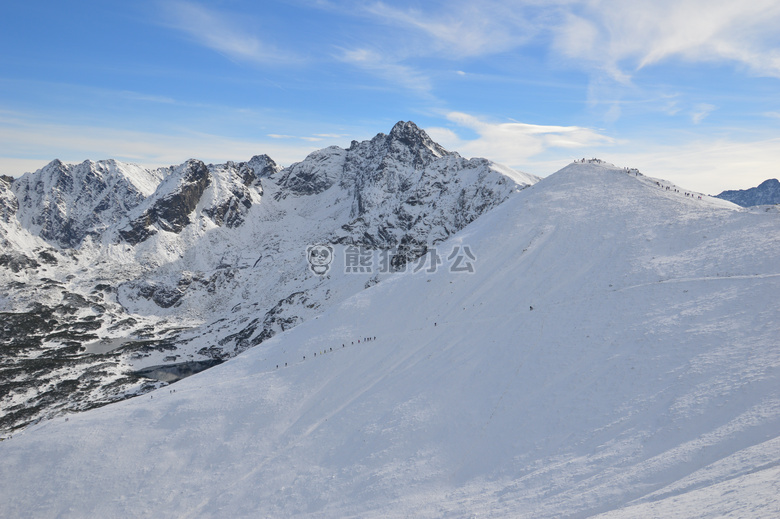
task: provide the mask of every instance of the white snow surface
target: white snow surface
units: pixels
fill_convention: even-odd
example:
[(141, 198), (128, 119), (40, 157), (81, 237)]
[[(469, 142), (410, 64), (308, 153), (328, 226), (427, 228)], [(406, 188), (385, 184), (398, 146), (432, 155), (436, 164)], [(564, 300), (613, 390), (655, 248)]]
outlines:
[(34, 425), (0, 444), (0, 517), (592, 517), (780, 517), (780, 305), (780, 220), (777, 212), (740, 211), (721, 201), (688, 197), (606, 164), (574, 164), (525, 189), (438, 246), (441, 252), (467, 245), (476, 257), (473, 274), (454, 273), (441, 266), (436, 273), (396, 274), (220, 365), (142, 397)]

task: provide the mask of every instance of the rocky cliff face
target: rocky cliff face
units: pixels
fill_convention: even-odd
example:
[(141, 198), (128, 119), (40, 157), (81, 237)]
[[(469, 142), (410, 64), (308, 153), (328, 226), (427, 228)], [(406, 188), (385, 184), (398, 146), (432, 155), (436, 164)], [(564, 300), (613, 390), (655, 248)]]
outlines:
[[(374, 268), (350, 274), (345, 270), (345, 248), (354, 244), (373, 252), (390, 251), (399, 268), (538, 179), (503, 169), (484, 159), (465, 159), (440, 147), (412, 122), (400, 122), (389, 132), (346, 148), (324, 148), (283, 170), (267, 155), (257, 155), (248, 161), (209, 165), (194, 159), (174, 167), (152, 170), (113, 161), (87, 162), (73, 166), (56, 161), (11, 183), (0, 179), (0, 236), (11, 236), (0, 259), (0, 308), (4, 322), (19, 324), (3, 328), (0, 344), (7, 353), (0, 362), (0, 429), (15, 427), (66, 410), (81, 409), (138, 394), (163, 383), (145, 378), (162, 366), (225, 360), (315, 316), (353, 294), (394, 274)], [(308, 245), (329, 243), (336, 257), (327, 276), (314, 275), (305, 259)]]
[(0, 221), (8, 224), (15, 215), (18, 209), (18, 202), (11, 188), (13, 181), (14, 180), (10, 177), (1, 176), (0, 179)]
[(748, 207), (760, 205), (765, 205), (780, 204), (780, 182), (776, 179), (768, 179), (756, 187), (743, 190), (733, 190), (725, 191), (715, 196), (734, 203), (743, 207)]
[(57, 246), (72, 248), (78, 247), (87, 236), (98, 237), (107, 229), (127, 216), (129, 212), (144, 200), (144, 190), (159, 181), (159, 174), (136, 167), (123, 168), (115, 161), (86, 162), (76, 165), (68, 165), (56, 160), (34, 174), (25, 174), (14, 182), (12, 188), (19, 203), (18, 220), (25, 229)]
[(145, 205), (140, 215), (133, 218), (127, 226), (119, 231), (120, 236), (131, 245), (136, 245), (156, 233), (158, 229), (174, 233), (180, 233), (190, 222), (189, 215), (195, 208), (204, 192), (211, 182), (211, 175), (203, 162), (195, 160), (190, 160), (180, 166), (172, 170), (170, 175), (166, 178), (149, 203)]
[(255, 156), (247, 163), (230, 162), (220, 165), (206, 165), (200, 160), (190, 160), (180, 166), (171, 168), (166, 178), (138, 210), (126, 227), (119, 230), (120, 239), (135, 246), (161, 230), (177, 234), (190, 224), (197, 208), (217, 225), (232, 228), (239, 226), (254, 203), (259, 202), (263, 193), (261, 179), (273, 177), (280, 169), (269, 156)]

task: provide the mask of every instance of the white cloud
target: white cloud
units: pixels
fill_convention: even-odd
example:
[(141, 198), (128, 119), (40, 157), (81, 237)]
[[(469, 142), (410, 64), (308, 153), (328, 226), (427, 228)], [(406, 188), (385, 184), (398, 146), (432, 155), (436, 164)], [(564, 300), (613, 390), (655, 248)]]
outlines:
[(262, 64), (287, 64), (300, 61), (298, 57), (288, 52), (279, 49), (263, 41), (252, 32), (242, 27), (242, 20), (207, 8), (197, 4), (181, 0), (170, 0), (162, 3), (164, 18), (163, 23), (190, 36), (193, 42), (219, 52), (231, 59)]
[(431, 79), (425, 74), (411, 67), (400, 64), (384, 54), (364, 48), (350, 50), (344, 49), (337, 59), (372, 73), (381, 78), (421, 94), (428, 94), (432, 87)]
[(713, 105), (705, 103), (701, 103), (696, 106), (692, 115), (692, 120), (694, 124), (698, 124), (712, 112), (717, 108)]
[(530, 0), (473, 2), (453, 0), (441, 6), (424, 10), (398, 7), (382, 2), (371, 3), (361, 10), (380, 23), (395, 26), (409, 32), (403, 36), (421, 35), (427, 38), (426, 44), (416, 45), (416, 55), (458, 58), (490, 55), (514, 49), (550, 35), (552, 52), (578, 62), (583, 68), (600, 71), (618, 82), (626, 84), (635, 70), (675, 57), (695, 62), (723, 61), (741, 63), (757, 74), (780, 77), (780, 38), (777, 28), (780, 23), (780, 4), (775, 0), (756, 0), (746, 3), (723, 0), (659, 0), (652, 2), (627, 2), (623, 0), (550, 0), (542, 2)]
[(467, 156), (485, 157), (500, 163), (519, 167), (528, 162), (531, 158), (551, 149), (561, 148), (570, 150), (596, 146), (604, 146), (613, 144), (615, 140), (592, 129), (574, 126), (559, 126), (537, 125), (515, 122), (495, 123), (486, 121), (468, 114), (457, 112), (448, 113), (446, 117), (460, 127), (475, 132), (478, 137), (470, 140), (461, 138), (452, 130), (444, 128), (434, 128), (426, 129), (433, 139), (450, 149), (454, 149)]
[(433, 52), (459, 58), (484, 55), (512, 49), (529, 40), (538, 30), (538, 26), (527, 20), (522, 5), (515, 3), (484, 1), (479, 3), (450, 1), (441, 10), (425, 12), (415, 9), (401, 9), (382, 2), (377, 2), (364, 7), (365, 12), (375, 17), (382, 23), (391, 24), (415, 31), (429, 38), (427, 44), (421, 46), (417, 49), (423, 54)]
[[(716, 194), (728, 189), (743, 189), (755, 186), (769, 178), (777, 178), (780, 164), (780, 138), (751, 141), (742, 141), (702, 137), (668, 145), (650, 141), (628, 140), (617, 140), (591, 129), (573, 126), (556, 126), (536, 125), (513, 122), (501, 123), (488, 122), (467, 114), (453, 112), (446, 117), (458, 125), (455, 129), (436, 127), (426, 129), (430, 136), (448, 149), (456, 151), (467, 157), (475, 156), (487, 158), (514, 168), (541, 176), (546, 176), (564, 167), (573, 159), (583, 157), (598, 157), (619, 166), (636, 167), (647, 175), (669, 180), (684, 188), (708, 194)], [(469, 139), (459, 136), (459, 129), (473, 131), (477, 137)]]
[(553, 28), (555, 42), (554, 49), (567, 57), (606, 72), (619, 82), (627, 82), (631, 71), (675, 57), (694, 62), (735, 62), (745, 65), (755, 74), (780, 77), (780, 40), (777, 29), (780, 22), (780, 4), (775, 0), (756, 0), (745, 4), (728, 0), (659, 0), (652, 2), (626, 2), (622, 0), (593, 0), (583, 2), (565, 17), (564, 21)]

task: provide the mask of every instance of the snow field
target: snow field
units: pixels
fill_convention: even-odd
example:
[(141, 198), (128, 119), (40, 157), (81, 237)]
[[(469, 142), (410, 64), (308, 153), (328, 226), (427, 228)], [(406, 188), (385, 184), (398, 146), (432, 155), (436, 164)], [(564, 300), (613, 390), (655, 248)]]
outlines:
[(469, 246), (476, 256), (475, 274), (426, 273), (395, 275), (230, 361), (146, 396), (36, 426), (0, 444), (0, 516), (185, 516), (438, 517), (442, 516), (551, 517), (721, 516), (776, 517), (780, 510), (776, 491), (780, 446), (780, 309), (775, 302), (780, 284), (780, 223), (775, 216), (740, 212), (727, 205), (677, 196), (613, 167), (586, 164), (570, 166), (510, 199), (446, 242)]

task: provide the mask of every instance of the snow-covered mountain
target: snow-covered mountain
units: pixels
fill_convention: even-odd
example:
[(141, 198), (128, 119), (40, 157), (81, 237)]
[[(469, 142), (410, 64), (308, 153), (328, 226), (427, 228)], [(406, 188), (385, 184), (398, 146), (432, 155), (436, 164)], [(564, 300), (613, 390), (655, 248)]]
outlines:
[[(304, 160), (283, 170), (269, 156), (259, 155), (246, 162), (209, 165), (197, 160), (152, 171), (115, 161), (87, 162), (72, 166), (57, 161), (12, 182), (0, 180), (0, 235), (4, 244), (0, 258), (0, 317), (3, 321), (0, 343), (7, 353), (0, 362), (0, 430), (11, 429), (68, 410), (84, 409), (142, 393), (184, 374), (229, 358), (320, 313), (325, 309), (412, 264), (432, 247), (539, 179), (478, 159), (467, 160), (438, 146), (413, 123), (399, 123), (388, 133), (344, 149), (333, 147), (315, 152)], [(325, 278), (310, 271), (306, 255), (307, 246), (330, 243), (339, 261)], [(376, 256), (377, 266), (346, 273), (346, 250), (358, 246), (365, 255)], [(379, 269), (379, 252), (390, 258), (393, 269)]]
[(776, 179), (768, 179), (760, 184), (759, 186), (743, 190), (729, 190), (716, 195), (717, 197), (734, 203), (743, 207), (748, 207), (762, 205), (767, 205), (780, 204), (780, 182)]
[[(386, 276), (379, 283), (319, 309), (315, 317), (216, 367), (140, 398), (38, 424), (0, 443), (0, 516), (387, 517), (777, 517), (780, 513), (780, 358), (780, 307), (775, 302), (780, 284), (778, 211), (748, 211), (716, 198), (686, 196), (663, 181), (598, 162), (573, 164), (514, 195), (432, 249), (446, 258), (440, 266)], [(321, 287), (338, 287), (348, 276), (334, 274)], [(445, 260), (457, 249), (466, 269)]]
[(17, 218), (22, 226), (33, 234), (39, 236), (55, 246), (71, 248), (77, 247), (87, 236), (98, 237), (110, 226), (121, 220), (148, 195), (152, 192), (161, 179), (159, 172), (146, 170), (140, 167), (111, 160), (95, 162), (87, 161), (77, 165), (68, 165), (56, 160), (34, 173), (28, 173), (14, 181), (12, 188), (18, 203)]

